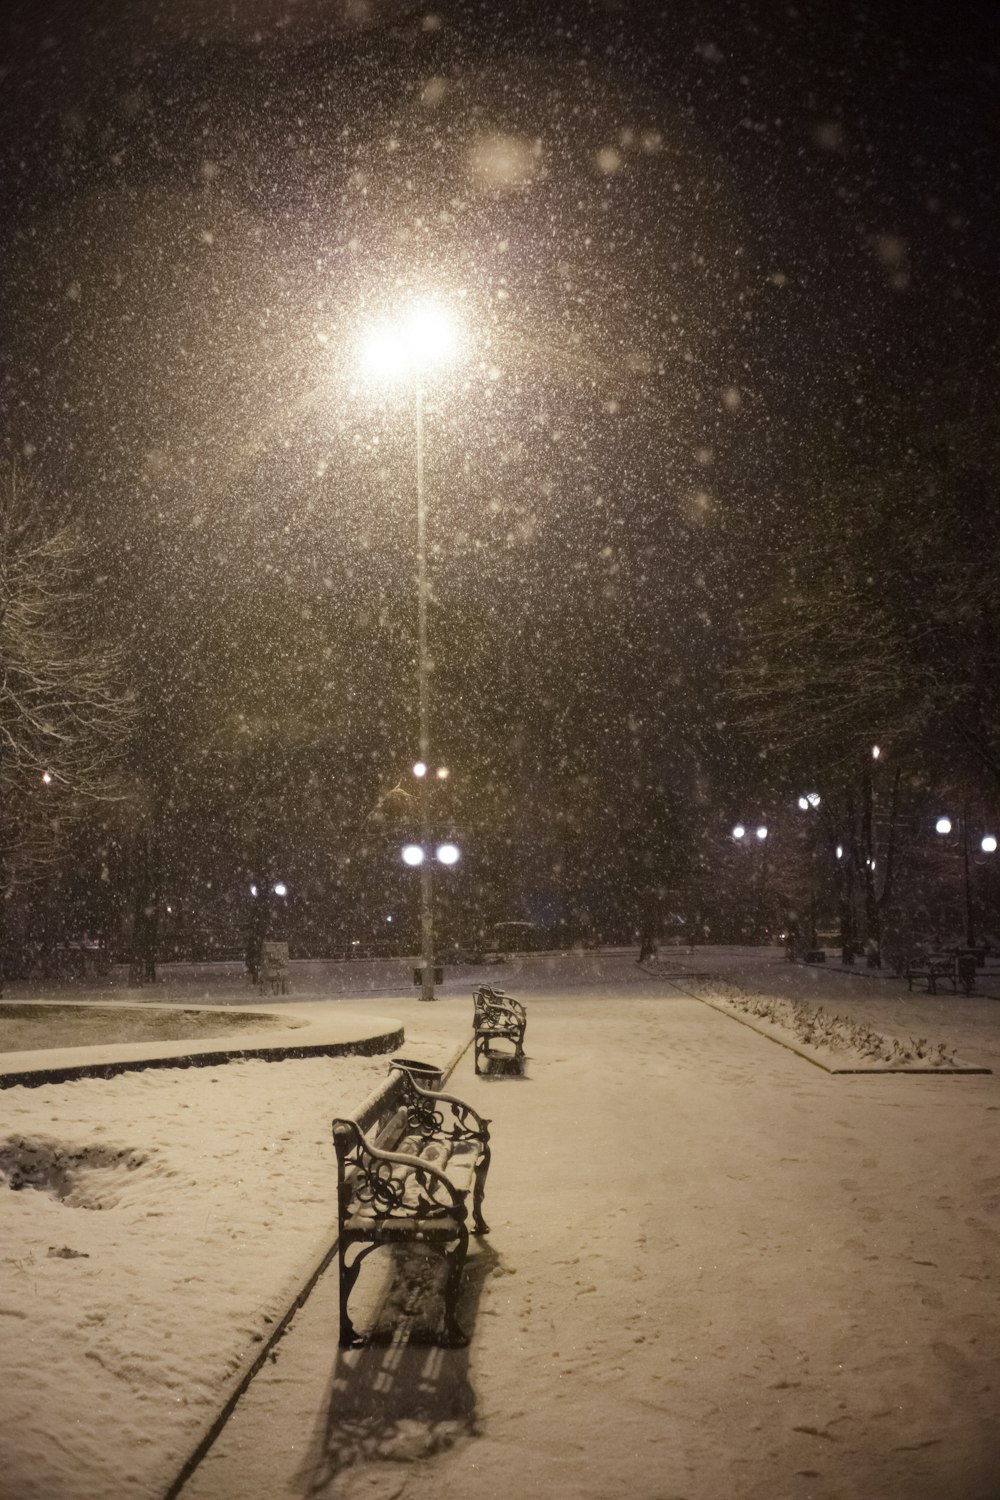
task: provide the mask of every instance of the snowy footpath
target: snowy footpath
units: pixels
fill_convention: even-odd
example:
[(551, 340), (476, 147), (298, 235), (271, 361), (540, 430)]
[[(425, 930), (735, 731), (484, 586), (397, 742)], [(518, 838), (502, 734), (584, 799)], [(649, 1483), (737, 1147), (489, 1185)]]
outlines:
[[(468, 1054), (449, 1085), (493, 1120), (494, 1156), (485, 1206), (492, 1231), (470, 1264), (463, 1314), (473, 1336), (468, 1351), (444, 1351), (395, 1340), (360, 1351), (338, 1351), (335, 1266), (323, 1279), (183, 1493), (183, 1500), (277, 1500), (281, 1497), (424, 1500), (446, 1494), (477, 1500), (705, 1500), (995, 1500), (1000, 1491), (1000, 1315), (996, 1278), (1000, 1197), (1000, 1078), (833, 1077), (661, 980), (640, 984), (622, 968), (618, 991), (519, 987), (529, 1004), (527, 1077), (476, 1080)], [(963, 1051), (996, 1063), (1000, 1005), (959, 1000)], [(948, 1028), (948, 1003), (915, 998), (899, 1034), (918, 1016)], [(831, 1003), (841, 994), (835, 978), (799, 974), (797, 983)], [(884, 985), (861, 993), (883, 1010), (909, 1003)], [(772, 968), (770, 980), (787, 990), (789, 971)]]
[[(458, 1352), (411, 1342), (405, 1297), (372, 1256), (358, 1285), (359, 1323), (378, 1321), (392, 1336), (359, 1352), (338, 1350), (336, 1263), (321, 1277), (181, 1493), (181, 1500), (427, 1500), (445, 1493), (476, 1500), (850, 1500), (994, 1500), (1000, 1493), (1000, 1307), (995, 1276), (1000, 1225), (1000, 1004), (987, 998), (909, 996), (898, 982), (799, 970), (767, 955), (700, 950), (641, 970), (631, 954), (528, 961), (489, 976), (529, 1004), (526, 1076), (477, 1079), (467, 1052), (448, 1085), (493, 1120), (493, 1159), (484, 1207), (492, 1229), (469, 1257), (461, 1314), (472, 1343)], [(65, 1143), (90, 1155), (54, 1164), (46, 1191), (4, 1193), (1, 1299), (5, 1378), (0, 1391), (0, 1495), (5, 1500), (139, 1500), (165, 1495), (247, 1351), (289, 1304), (296, 1278), (332, 1240), (335, 1172), (328, 1120), (385, 1075), (384, 1057), (252, 1061), (2, 1092), (4, 1136)], [(707, 971), (760, 992), (807, 997), (901, 1036), (928, 1035), (993, 1074), (834, 1076), (695, 997)], [(472, 984), (484, 974), (450, 981), (435, 1007), (370, 986), (371, 1006), (448, 1047), (469, 1035)]]

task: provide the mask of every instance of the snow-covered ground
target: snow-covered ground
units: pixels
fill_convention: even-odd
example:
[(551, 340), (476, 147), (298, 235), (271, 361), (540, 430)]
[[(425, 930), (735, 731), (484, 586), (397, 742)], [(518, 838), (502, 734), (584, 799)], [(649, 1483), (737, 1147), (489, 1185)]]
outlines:
[[(336, 1347), (336, 1271), (323, 1277), (184, 1492), (184, 1500), (271, 1500), (282, 1495), (418, 1500), (445, 1492), (486, 1500), (516, 1491), (532, 1499), (766, 1500), (995, 1500), (1000, 1490), (1000, 1312), (994, 1279), (1000, 1224), (1000, 1005), (987, 998), (909, 996), (897, 981), (788, 967), (772, 951), (665, 953), (650, 973), (626, 953), (527, 959), (498, 970), (456, 974), (434, 1007), (415, 1002), (403, 967), (312, 967), (286, 1005), (318, 1009), (322, 992), (404, 1019), (408, 1037), (444, 1048), (468, 1036), (471, 985), (486, 977), (529, 1003), (526, 1079), (475, 1079), (468, 1054), (449, 1085), (493, 1118), (494, 1156), (485, 1206), (493, 1229), (470, 1264), (463, 1312), (474, 1336), (467, 1352), (392, 1345), (343, 1354)], [(384, 1058), (343, 1058), (174, 1069), (0, 1093), (4, 1141), (17, 1136), (89, 1152), (64, 1199), (32, 1188), (1, 1193), (0, 1290), (5, 1376), (0, 1394), (0, 1494), (12, 1500), (118, 1500), (162, 1494), (225, 1393), (237, 1363), (288, 1305), (296, 1282), (329, 1244), (335, 1215), (330, 1116), (353, 1108), (385, 1073)], [(697, 976), (706, 972), (773, 994), (800, 993), (902, 1038), (919, 1033), (997, 1071), (994, 1075), (834, 1077), (697, 1000)], [(154, 998), (245, 1005), (246, 988), (211, 973), (176, 975)]]

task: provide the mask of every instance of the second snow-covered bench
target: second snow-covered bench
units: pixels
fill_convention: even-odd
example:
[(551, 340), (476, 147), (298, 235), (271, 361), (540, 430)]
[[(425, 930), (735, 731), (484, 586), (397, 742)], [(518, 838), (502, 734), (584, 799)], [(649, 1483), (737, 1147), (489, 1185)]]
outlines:
[[(477, 1075), (482, 1071), (479, 1063), (486, 1062), (489, 1069), (498, 1064), (503, 1067), (514, 1067), (523, 1074), (525, 1061), (524, 1040), (526, 1028), (526, 1009), (522, 1003), (488, 986), (481, 986), (474, 994), (474, 1064)], [(504, 1044), (500, 1049), (494, 1046), (497, 1041)]]

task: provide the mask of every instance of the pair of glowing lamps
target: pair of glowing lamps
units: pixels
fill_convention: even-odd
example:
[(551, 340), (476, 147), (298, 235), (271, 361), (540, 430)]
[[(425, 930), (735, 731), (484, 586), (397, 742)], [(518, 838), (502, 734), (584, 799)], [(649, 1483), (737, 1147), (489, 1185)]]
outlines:
[[(453, 843), (442, 843), (435, 849), (435, 858), (441, 863), (447, 866), (454, 866), (460, 858), (460, 849)], [(411, 867), (417, 867), (422, 864), (425, 858), (425, 851), (423, 847), (417, 844), (407, 844), (402, 851), (402, 858), (404, 863)]]
[[(416, 778), (421, 779), (427, 775), (429, 769), (426, 763), (422, 761), (417, 761), (412, 768), (413, 774)], [(449, 769), (445, 766), (438, 766), (436, 773), (437, 779), (442, 780), (446, 780), (450, 774)]]

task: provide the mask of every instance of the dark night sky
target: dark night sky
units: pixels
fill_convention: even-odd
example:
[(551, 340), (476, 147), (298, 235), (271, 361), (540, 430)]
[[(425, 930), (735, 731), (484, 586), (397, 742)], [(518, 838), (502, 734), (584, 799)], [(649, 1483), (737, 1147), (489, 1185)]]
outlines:
[(351, 355), (359, 323), (410, 287), (459, 298), (469, 330), (470, 358), (430, 403), (428, 470), (435, 512), (436, 648), (444, 741), (481, 731), (512, 778), (589, 765), (625, 789), (682, 771), (657, 762), (670, 728), (682, 727), (688, 776), (697, 774), (703, 728), (677, 718), (677, 692), (696, 705), (739, 593), (754, 586), (785, 529), (809, 525), (808, 470), (824, 451), (871, 458), (887, 440), (953, 414), (995, 349), (997, 29), (989, 6), (552, 3), (414, 5), (377, 0), (133, 3), (12, 6), (0, 103), (3, 162), (3, 442), (79, 498), (103, 557), (106, 601), (118, 619), (134, 618), (137, 598), (172, 598), (177, 637), (197, 659), (205, 620), (229, 608), (238, 638), (294, 683), (325, 659), (327, 696), (391, 756), (410, 736), (410, 614), (412, 507), (409, 410), (360, 390)]

